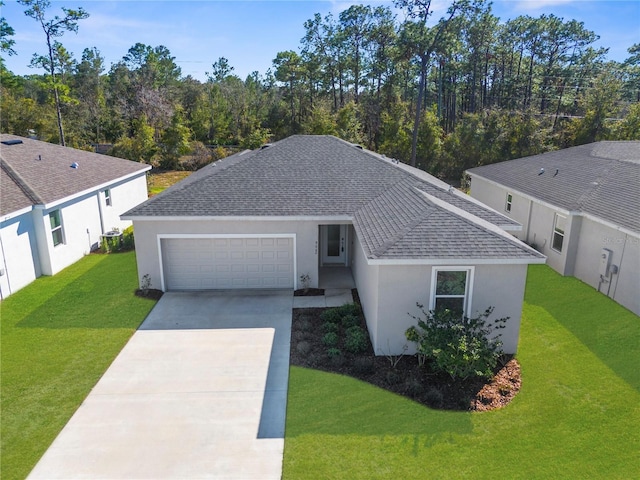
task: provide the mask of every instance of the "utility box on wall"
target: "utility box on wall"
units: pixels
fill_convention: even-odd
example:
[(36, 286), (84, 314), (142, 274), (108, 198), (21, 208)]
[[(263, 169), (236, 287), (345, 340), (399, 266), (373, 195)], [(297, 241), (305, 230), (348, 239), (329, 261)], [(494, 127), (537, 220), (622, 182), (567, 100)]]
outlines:
[(608, 277), (610, 272), (609, 273), (609, 268), (611, 263), (612, 251), (608, 249), (604, 248), (601, 251), (600, 265), (599, 270), (599, 274), (603, 277)]

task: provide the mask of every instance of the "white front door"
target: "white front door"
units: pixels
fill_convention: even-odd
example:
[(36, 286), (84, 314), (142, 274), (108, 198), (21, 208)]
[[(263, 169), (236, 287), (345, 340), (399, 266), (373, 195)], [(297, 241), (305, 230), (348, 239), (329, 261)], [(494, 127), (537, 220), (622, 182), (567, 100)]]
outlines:
[(322, 265), (346, 265), (347, 237), (347, 225), (327, 225), (321, 227), (322, 237)]

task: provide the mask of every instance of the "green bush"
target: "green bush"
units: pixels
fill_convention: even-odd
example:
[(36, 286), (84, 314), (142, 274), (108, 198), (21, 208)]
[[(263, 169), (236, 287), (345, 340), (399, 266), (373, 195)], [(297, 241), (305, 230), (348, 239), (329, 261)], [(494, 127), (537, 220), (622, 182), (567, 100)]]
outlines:
[(352, 353), (361, 353), (367, 350), (368, 344), (368, 339), (365, 331), (361, 327), (357, 326), (352, 326), (346, 330), (346, 337), (344, 343), (344, 348), (348, 351)]
[(350, 315), (358, 317), (360, 315), (361, 311), (360, 306), (354, 303), (349, 303), (351, 304), (346, 304), (336, 308), (338, 311), (341, 317), (345, 316)]
[(333, 346), (337, 345), (338, 341), (338, 336), (336, 332), (328, 332), (322, 337), (322, 341), (324, 345), (329, 346)]
[(327, 354), (330, 358), (334, 358), (342, 356), (342, 352), (337, 348), (333, 347), (334, 348), (330, 348), (327, 350)]
[(339, 324), (341, 320), (342, 316), (337, 308), (331, 308), (322, 312), (321, 316), (320, 316), (324, 323), (325, 322)]
[(503, 329), (508, 317), (489, 322), (488, 318), (493, 311), (493, 307), (489, 307), (485, 312), (474, 318), (465, 317), (448, 310), (431, 311), (426, 312), (421, 304), (417, 304), (424, 314), (422, 318), (411, 316), (418, 321), (418, 325), (410, 327), (405, 334), (408, 340), (416, 343), (418, 355), (423, 356), (429, 363), (432, 369), (437, 372), (445, 372), (450, 375), (452, 379), (465, 379), (472, 376), (489, 377), (493, 375), (492, 371), (502, 353), (501, 348), (500, 334), (493, 336), (494, 330)]
[(133, 226), (129, 226), (123, 231), (122, 242), (122, 250), (131, 250), (135, 248)]
[(322, 324), (322, 328), (324, 332), (332, 332), (337, 333), (339, 330), (339, 325), (336, 323), (326, 322)]
[(341, 320), (342, 326), (345, 328), (349, 328), (354, 326), (358, 326), (360, 324), (360, 320), (359, 317), (354, 315), (349, 314), (344, 316), (343, 316)]

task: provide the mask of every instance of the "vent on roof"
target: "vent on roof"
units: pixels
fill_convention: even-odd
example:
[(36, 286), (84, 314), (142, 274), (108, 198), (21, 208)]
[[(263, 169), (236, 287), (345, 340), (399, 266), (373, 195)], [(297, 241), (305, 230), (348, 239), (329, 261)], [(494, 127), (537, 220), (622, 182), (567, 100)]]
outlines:
[(354, 147), (359, 149), (362, 150), (363, 150), (363, 146), (362, 146), (358, 144), (353, 144)]
[(79, 164), (77, 162), (73, 162), (70, 166), (70, 168), (77, 169), (79, 168)]
[(8, 140), (0, 142), (5, 145), (13, 145), (22, 144), (23, 142), (23, 141), (18, 139), (14, 139), (12, 140)]
[(261, 150), (268, 148), (273, 145), (270, 143), (268, 143), (263, 145), (260, 147), (260, 151)]

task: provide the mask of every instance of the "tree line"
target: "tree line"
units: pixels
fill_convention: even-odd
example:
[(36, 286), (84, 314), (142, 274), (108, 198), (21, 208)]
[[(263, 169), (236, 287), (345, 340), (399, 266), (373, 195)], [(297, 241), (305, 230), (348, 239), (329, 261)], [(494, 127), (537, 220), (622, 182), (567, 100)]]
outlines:
[[(39, 23), (48, 55), (34, 55), (30, 65), (44, 72), (23, 76), (13, 75), (0, 61), (1, 125), (2, 132), (37, 136), (44, 140), (89, 149), (98, 144), (112, 144), (111, 153), (167, 169), (194, 168), (226, 155), (229, 147), (250, 148), (297, 133), (335, 135), (423, 169), (443, 178), (458, 179), (465, 168), (605, 139), (640, 139), (640, 44), (630, 45), (625, 62), (607, 61), (608, 49), (594, 46), (599, 37), (580, 22), (550, 15), (522, 16), (503, 22), (492, 13), (490, 3), (482, 0), (454, 0), (443, 18), (434, 22), (430, 0), (394, 0), (407, 17), (400, 21), (387, 6), (353, 5), (336, 16), (316, 14), (304, 23), (304, 36), (294, 49), (277, 53), (267, 73), (254, 72), (241, 80), (224, 56), (214, 61), (205, 82), (183, 75), (167, 47), (135, 43), (121, 60), (107, 67), (98, 48), (86, 48), (78, 59), (58, 40), (67, 32), (76, 31), (88, 12), (62, 8), (62, 16), (51, 14), (48, 0), (19, 0), (25, 7), (25, 14)], [(0, 26), (0, 50), (12, 56), (14, 31), (3, 17)]]

